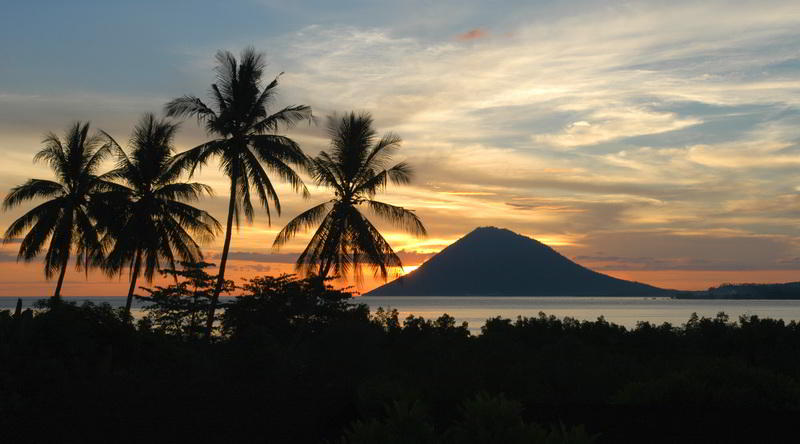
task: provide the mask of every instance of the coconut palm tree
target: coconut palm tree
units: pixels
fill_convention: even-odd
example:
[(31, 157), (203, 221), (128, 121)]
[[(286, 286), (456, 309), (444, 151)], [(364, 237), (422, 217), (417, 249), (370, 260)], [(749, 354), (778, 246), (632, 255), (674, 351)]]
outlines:
[(413, 172), (407, 163), (401, 162), (389, 167), (392, 155), (399, 147), (401, 138), (389, 133), (378, 139), (372, 126), (373, 120), (369, 113), (356, 114), (352, 112), (340, 118), (333, 116), (328, 118), (328, 131), (331, 138), (331, 153), (322, 152), (312, 160), (310, 170), (317, 185), (333, 189), (335, 197), (308, 210), (291, 220), (281, 231), (272, 245), (277, 250), (301, 231), (318, 227), (308, 245), (296, 261), (296, 268), (306, 274), (316, 274), (325, 279), (331, 270), (336, 275), (346, 277), (351, 268), (357, 280), (361, 277), (361, 265), (369, 266), (386, 281), (388, 273), (386, 267), (395, 266), (402, 267), (402, 262), (379, 231), (360, 211), (360, 207), (367, 207), (376, 215), (417, 236), (427, 235), (421, 220), (411, 210), (374, 200), (375, 195), (386, 188), (389, 182), (396, 184), (409, 184)]
[(119, 188), (101, 194), (98, 199), (105, 211), (97, 211), (100, 225), (105, 231), (104, 244), (112, 245), (103, 266), (104, 271), (111, 276), (129, 268), (130, 284), (126, 302), (126, 311), (130, 311), (137, 280), (142, 272), (146, 281), (151, 282), (156, 271), (161, 269), (164, 263), (168, 269), (175, 269), (176, 257), (182, 262), (195, 262), (203, 258), (198, 241), (205, 242), (212, 240), (221, 227), (218, 221), (208, 213), (192, 206), (188, 202), (196, 201), (205, 194), (212, 194), (211, 188), (204, 184), (180, 181), (181, 170), (172, 166), (173, 140), (179, 124), (157, 119), (153, 114), (145, 114), (134, 129), (130, 142), (130, 155), (109, 135), (104, 133), (117, 157), (117, 167), (105, 176), (121, 182)]
[(100, 192), (112, 189), (115, 185), (96, 173), (110, 150), (99, 135), (89, 135), (90, 123), (77, 122), (68, 129), (62, 139), (53, 133), (47, 133), (43, 142), (44, 146), (34, 157), (34, 162), (45, 161), (55, 174), (56, 180), (32, 179), (12, 189), (3, 201), (3, 209), (8, 210), (32, 199), (47, 199), (12, 223), (4, 233), (4, 244), (28, 231), (21, 241), (18, 258), (28, 262), (39, 256), (47, 244), (47, 250), (44, 256), (45, 275), (48, 280), (58, 271), (58, 279), (53, 298), (59, 298), (69, 260), (74, 250), (77, 269), (98, 265), (102, 258), (102, 248), (92, 215), (92, 199)]
[(279, 216), (281, 210), (280, 201), (267, 171), (276, 175), (307, 197), (309, 192), (290, 164), (306, 168), (308, 160), (296, 142), (287, 137), (275, 134), (282, 127), (290, 127), (302, 119), (312, 120), (311, 108), (304, 105), (286, 107), (274, 113), (269, 112), (269, 105), (274, 101), (278, 77), (264, 86), (262, 80), (265, 65), (263, 55), (247, 47), (238, 60), (229, 51), (221, 51), (216, 54), (217, 82), (210, 87), (211, 107), (195, 96), (184, 96), (170, 101), (165, 107), (168, 117), (196, 117), (215, 138), (178, 155), (175, 160), (176, 166), (189, 169), (191, 176), (197, 167), (204, 165), (212, 158), (220, 158), (220, 168), (230, 180), (229, 204), (225, 236), (216, 286), (207, 323), (207, 335), (210, 335), (219, 294), (223, 286), (233, 224), (238, 228), (242, 211), (248, 222), (252, 222), (254, 212), (250, 192), (255, 191), (271, 222), (270, 201)]

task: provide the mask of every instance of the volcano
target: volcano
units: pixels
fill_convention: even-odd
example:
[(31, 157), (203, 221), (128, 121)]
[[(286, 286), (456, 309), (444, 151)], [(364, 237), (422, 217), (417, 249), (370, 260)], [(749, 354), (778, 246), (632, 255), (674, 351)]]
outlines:
[(412, 272), (365, 294), (365, 296), (666, 296), (674, 292), (645, 284), (616, 278), (594, 271), (575, 263), (539, 241), (507, 230), (493, 227), (479, 227), (441, 251)]

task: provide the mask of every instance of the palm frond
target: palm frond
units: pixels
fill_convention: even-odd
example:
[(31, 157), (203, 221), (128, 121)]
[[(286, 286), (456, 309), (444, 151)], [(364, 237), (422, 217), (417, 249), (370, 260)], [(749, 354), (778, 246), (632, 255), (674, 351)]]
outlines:
[(98, 234), (97, 227), (83, 210), (77, 209), (75, 212), (75, 231), (77, 232), (76, 255), (76, 268), (79, 270), (83, 268), (88, 275), (89, 268), (99, 266), (103, 263), (105, 251)]
[(308, 171), (310, 164), (310, 160), (303, 152), (299, 145), (288, 137), (276, 135), (254, 135), (249, 138), (250, 147), (260, 156), (270, 155), (281, 160), (292, 164), (299, 167), (304, 171)]
[(309, 242), (307, 246), (299, 256), (295, 265), (296, 269), (304, 274), (309, 275), (315, 273), (314, 267), (321, 266), (323, 261), (336, 262), (337, 258), (338, 244), (340, 238), (337, 234), (341, 213), (338, 206), (334, 205), (330, 212), (325, 216)]
[(55, 134), (51, 132), (46, 134), (42, 142), (44, 146), (41, 150), (34, 155), (33, 161), (36, 163), (43, 161), (47, 163), (54, 172), (61, 178), (65, 178), (65, 169), (69, 162), (63, 145), (59, 137)]
[(205, 211), (184, 203), (176, 201), (169, 201), (164, 204), (166, 212), (179, 221), (180, 224), (202, 240), (200, 242), (210, 242), (221, 231), (222, 227), (218, 220), (209, 213)]
[(399, 148), (402, 140), (398, 135), (391, 133), (386, 133), (372, 148), (364, 163), (365, 169), (385, 169), (391, 157)]
[(282, 126), (285, 128), (292, 128), (299, 122), (305, 120), (312, 124), (314, 120), (311, 108), (305, 105), (292, 105), (284, 108), (276, 112), (257, 122), (251, 127), (253, 131), (258, 134), (269, 133), (277, 131)]
[(373, 197), (377, 192), (384, 190), (387, 186), (389, 182), (399, 185), (409, 184), (413, 176), (413, 171), (407, 162), (400, 162), (388, 170), (384, 170), (372, 175), (365, 174), (363, 178), (363, 182), (357, 185), (355, 189), (355, 193), (363, 193)]
[(404, 208), (373, 200), (367, 200), (368, 206), (375, 214), (396, 226), (414, 235), (419, 237), (428, 235), (421, 221), (414, 212)]
[[(248, 223), (252, 223), (255, 214), (251, 199), (250, 184), (250, 178), (247, 172), (246, 166), (242, 165), (237, 170), (246, 172), (237, 179), (238, 190), (237, 191), (237, 208), (236, 223), (238, 228), (239, 222), (239, 213), (243, 212)], [(267, 211), (268, 221), (270, 218), (269, 210)], [(237, 161), (237, 163), (241, 163), (241, 161)]]
[[(45, 275), (48, 280), (68, 261), (70, 256), (73, 238), (73, 211), (64, 211), (61, 217), (57, 220), (50, 236), (49, 246), (44, 258), (45, 270)], [(27, 262), (33, 258), (25, 256)]]
[(194, 201), (198, 200), (204, 195), (213, 195), (213, 189), (209, 186), (201, 183), (191, 182), (193, 183), (178, 182), (174, 182), (162, 186), (153, 191), (153, 194), (160, 199), (183, 201)]
[(190, 179), (197, 169), (201, 168), (207, 164), (211, 157), (221, 154), (226, 147), (228, 142), (223, 139), (217, 139), (202, 144), (176, 155), (172, 159), (169, 163), (168, 168), (175, 171), (188, 171)]
[[(285, 182), (289, 183), (296, 192), (300, 192), (303, 198), (308, 198), (310, 193), (300, 176), (289, 166), (282, 160), (271, 155), (261, 156), (261, 161), (265, 164), (270, 171), (276, 174)], [(278, 210), (278, 214), (280, 214), (280, 210)], [(276, 210), (278, 207), (276, 203)]]
[(362, 263), (373, 268), (376, 276), (379, 275), (385, 281), (388, 277), (387, 267), (402, 267), (402, 262), (388, 243), (370, 221), (354, 208), (350, 212), (348, 219), (350, 228), (353, 230), (354, 243), (361, 252), (364, 253)]
[(280, 247), (284, 245), (290, 240), (295, 237), (298, 232), (309, 230), (318, 224), (326, 215), (330, 206), (334, 201), (332, 200), (315, 206), (292, 219), (279, 233), (273, 243), (273, 249), (277, 251)]
[(248, 151), (242, 152), (242, 157), (247, 169), (247, 176), (250, 180), (258, 195), (262, 206), (266, 211), (268, 218), (268, 223), (271, 223), (271, 217), (269, 201), (272, 200), (279, 215), (281, 210), (280, 203), (277, 193), (261, 164), (252, 152)]
[(53, 198), (65, 195), (66, 191), (62, 185), (53, 181), (38, 179), (30, 179), (23, 184), (12, 188), (3, 201), (3, 209), (6, 210), (13, 208), (28, 200), (40, 198), (42, 199)]
[(215, 112), (210, 108), (200, 99), (195, 96), (185, 95), (184, 96), (174, 99), (166, 104), (164, 109), (167, 117), (195, 117), (200, 122), (206, 122), (217, 117)]
[(334, 189), (341, 197), (347, 193), (341, 175), (335, 162), (323, 151), (318, 157), (312, 160), (311, 169), (311, 173), (314, 180), (318, 185), (325, 186)]
[(33, 208), (11, 223), (5, 232), (3, 242), (5, 244), (18, 237), (27, 229), (39, 223), (44, 223), (36, 231), (38, 232), (31, 236), (32, 229), (28, 234), (30, 238), (26, 236), (21, 243), (20, 248), (20, 255), (25, 250), (31, 249), (35, 253), (29, 256), (33, 258), (38, 252), (41, 245), (48, 237), (53, 227), (45, 229), (44, 226), (54, 226), (58, 219), (58, 216), (65, 204), (66, 198), (60, 197), (43, 203)]
[(102, 136), (94, 136), (86, 144), (85, 152), (88, 157), (83, 167), (85, 173), (84, 177), (94, 176), (101, 163), (112, 153), (111, 146), (107, 143), (102, 143)]

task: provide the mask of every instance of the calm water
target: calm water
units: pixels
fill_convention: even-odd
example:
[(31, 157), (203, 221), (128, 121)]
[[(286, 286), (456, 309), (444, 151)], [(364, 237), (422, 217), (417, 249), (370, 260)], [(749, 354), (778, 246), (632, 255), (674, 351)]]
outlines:
[(487, 318), (497, 316), (514, 319), (518, 316), (536, 316), (541, 312), (559, 317), (569, 316), (581, 320), (595, 320), (602, 315), (607, 321), (633, 328), (639, 320), (658, 324), (669, 322), (675, 325), (685, 323), (694, 311), (700, 316), (712, 317), (722, 310), (734, 320), (741, 315), (755, 315), (779, 319), (800, 321), (800, 301), (772, 300), (682, 300), (666, 298), (594, 297), (367, 297), (360, 297), (357, 301), (367, 303), (373, 310), (379, 306), (396, 308), (403, 317), (413, 314), (427, 318), (435, 318), (446, 312), (460, 321), (467, 321), (471, 331), (478, 331)]
[[(467, 321), (471, 330), (476, 333), (487, 318), (498, 316), (514, 319), (518, 316), (536, 316), (540, 311), (560, 317), (568, 316), (581, 320), (593, 320), (602, 315), (610, 322), (633, 328), (638, 321), (647, 321), (658, 324), (665, 322), (682, 325), (694, 311), (701, 316), (713, 317), (722, 310), (734, 320), (743, 314), (783, 319), (787, 321), (800, 320), (800, 301), (756, 300), (680, 300), (664, 298), (579, 297), (356, 297), (355, 302), (366, 303), (373, 311), (379, 307), (396, 308), (403, 318), (410, 314), (434, 319), (444, 313), (454, 316), (458, 322)], [(96, 297), (92, 298), (67, 298), (71, 300), (90, 300), (96, 303), (106, 302), (114, 306), (124, 306), (124, 297)], [(16, 298), (0, 297), (0, 309), (14, 309)], [(28, 308), (40, 297), (23, 298), (23, 306)]]

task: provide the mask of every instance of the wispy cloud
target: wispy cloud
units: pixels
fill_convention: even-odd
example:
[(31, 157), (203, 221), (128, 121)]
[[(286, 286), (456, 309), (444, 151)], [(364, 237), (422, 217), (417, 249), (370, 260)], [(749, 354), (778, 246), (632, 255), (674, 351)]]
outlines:
[(484, 38), (490, 34), (486, 30), (479, 28), (475, 28), (461, 34), (457, 35), (457, 40), (462, 41), (466, 41)]

